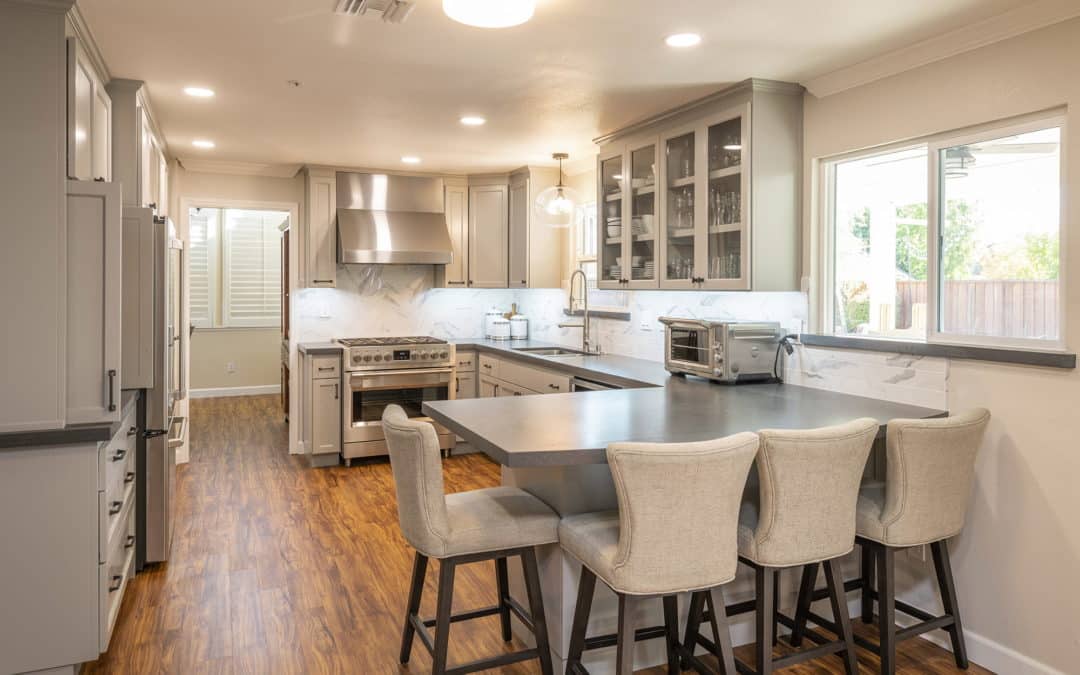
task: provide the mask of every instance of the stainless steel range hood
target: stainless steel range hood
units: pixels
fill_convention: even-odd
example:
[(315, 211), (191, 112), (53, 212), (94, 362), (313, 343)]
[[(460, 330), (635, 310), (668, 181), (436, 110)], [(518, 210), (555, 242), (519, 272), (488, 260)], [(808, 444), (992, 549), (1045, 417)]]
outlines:
[(448, 264), (453, 260), (452, 246), (444, 213), (444, 183), (438, 178), (338, 172), (337, 177), (338, 260), (342, 263), (390, 264)]

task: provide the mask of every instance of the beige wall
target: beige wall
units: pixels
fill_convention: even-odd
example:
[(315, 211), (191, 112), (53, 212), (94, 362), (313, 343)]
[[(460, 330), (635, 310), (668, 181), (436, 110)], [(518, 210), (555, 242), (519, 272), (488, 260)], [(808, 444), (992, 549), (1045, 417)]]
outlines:
[[(277, 385), (280, 381), (281, 337), (279, 328), (258, 329), (196, 330), (191, 341), (192, 354), (190, 388), (194, 390)], [(229, 372), (229, 363), (234, 365), (234, 372)]]
[[(190, 361), (190, 386), (191, 390), (241, 387), (276, 386), (280, 383), (281, 334), (277, 328), (257, 329), (196, 330), (191, 342)], [(302, 212), (304, 186), (302, 176), (287, 178), (223, 175), (191, 172), (177, 166), (173, 192), (175, 196), (174, 218), (182, 238), (186, 239), (187, 231), (186, 215), (182, 206), (186, 200), (220, 200), (235, 202), (296, 204), (298, 215)], [(228, 363), (235, 363), (235, 372), (228, 373)]]
[[(1076, 574), (1080, 566), (1080, 492), (1075, 485), (1080, 476), (1080, 419), (1075, 412), (1080, 396), (1080, 373), (953, 360), (949, 374), (949, 407), (954, 410), (986, 405), (995, 416), (978, 462), (976, 492), (965, 532), (951, 545), (961, 604), (973, 658), (1002, 673), (1075, 672), (1080, 659), (1077, 621), (1080, 616), (1080, 586)], [(807, 96), (805, 118), (806, 195), (816, 195), (816, 158), (1062, 106), (1070, 107), (1065, 135), (1066, 195), (1080, 195), (1080, 121), (1072, 111), (1080, 102), (1080, 20), (1073, 20), (822, 99)], [(1066, 340), (1074, 351), (1080, 334), (1080, 236), (1074, 236), (1075, 224), (1080, 221), (1080, 200), (1072, 199), (1066, 209)], [(807, 199), (805, 241), (815, 241), (817, 200)], [(818, 280), (816, 245), (804, 251), (804, 268)], [(933, 574), (927, 564), (923, 576)]]

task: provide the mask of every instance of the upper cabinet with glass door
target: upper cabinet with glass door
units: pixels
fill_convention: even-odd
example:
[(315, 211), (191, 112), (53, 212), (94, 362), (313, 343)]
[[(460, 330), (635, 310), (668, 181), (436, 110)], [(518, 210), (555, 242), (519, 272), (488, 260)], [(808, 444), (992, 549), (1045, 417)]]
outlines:
[(600, 177), (599, 198), (599, 287), (613, 289), (646, 289), (658, 287), (658, 206), (660, 202), (657, 181), (658, 144), (654, 136), (644, 140), (621, 144), (600, 157), (598, 173)]
[[(600, 139), (602, 160), (621, 162), (618, 170), (601, 171), (602, 188), (627, 165), (631, 174), (627, 196), (616, 199), (623, 211), (615, 215), (610, 204), (601, 207), (609, 217), (630, 213), (631, 240), (612, 241), (614, 233), (626, 235), (625, 229), (606, 232), (600, 243), (609, 245), (607, 272), (601, 276), (607, 287), (694, 290), (738, 290), (793, 291), (800, 287), (799, 224), (801, 220), (801, 147), (802, 89), (799, 85), (750, 79), (700, 101)], [(631, 145), (623, 138), (643, 138), (655, 134), (656, 146)], [(655, 161), (647, 161), (644, 156), (655, 153)]]
[(70, 36), (67, 40), (68, 117), (67, 144), (68, 176), (73, 179), (107, 181), (112, 181), (112, 108), (111, 99), (97, 72), (78, 39)]

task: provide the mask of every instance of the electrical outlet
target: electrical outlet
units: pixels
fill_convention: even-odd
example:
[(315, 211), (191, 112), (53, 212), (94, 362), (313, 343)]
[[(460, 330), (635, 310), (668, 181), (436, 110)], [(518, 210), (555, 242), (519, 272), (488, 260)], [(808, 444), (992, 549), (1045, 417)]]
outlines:
[(318, 315), (320, 319), (330, 319), (331, 317), (329, 307), (325, 304), (321, 304), (319, 308), (319, 313)]
[(226, 363), (226, 372), (231, 374), (236, 372), (237, 368), (236, 363), (232, 361)]
[(652, 323), (647, 320), (642, 320), (639, 325), (639, 330), (646, 332), (652, 331)]

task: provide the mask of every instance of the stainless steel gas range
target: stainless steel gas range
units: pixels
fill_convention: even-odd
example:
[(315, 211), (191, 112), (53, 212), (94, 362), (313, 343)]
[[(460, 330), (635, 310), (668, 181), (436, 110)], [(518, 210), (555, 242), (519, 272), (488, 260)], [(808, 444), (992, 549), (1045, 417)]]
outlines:
[[(346, 348), (344, 357), (343, 436), (342, 455), (348, 465), (355, 458), (387, 455), (387, 450), (381, 422), (383, 412), (390, 403), (400, 405), (411, 418), (430, 420), (422, 415), (422, 404), (427, 401), (450, 400), (454, 398), (455, 347), (441, 339), (429, 337), (387, 337), (337, 340)], [(457, 437), (436, 423), (441, 448), (448, 451), (454, 447)]]

